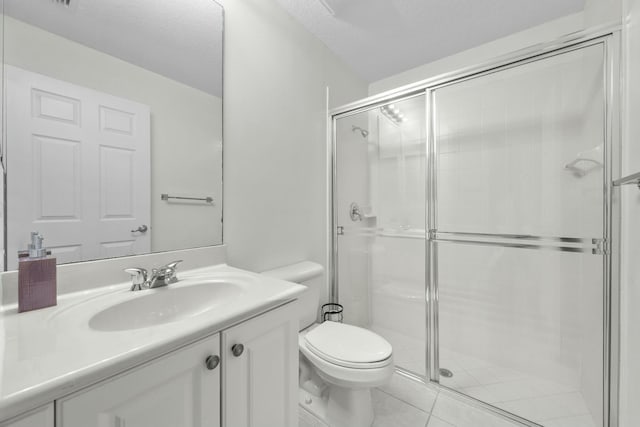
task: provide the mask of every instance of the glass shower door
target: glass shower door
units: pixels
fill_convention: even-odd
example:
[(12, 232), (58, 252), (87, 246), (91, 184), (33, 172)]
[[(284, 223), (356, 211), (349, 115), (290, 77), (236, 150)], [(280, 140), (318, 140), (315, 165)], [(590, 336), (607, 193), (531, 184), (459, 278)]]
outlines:
[(542, 426), (603, 426), (604, 341), (605, 273), (604, 241), (605, 233), (606, 98), (603, 43), (594, 44), (440, 87), (432, 91), (434, 148), (434, 198), (437, 202), (432, 220), (433, 291), (437, 297), (437, 340), (436, 369), (432, 373), (441, 384)]
[(425, 94), (420, 94), (358, 113), (337, 118), (335, 125), (335, 147), (334, 220), (337, 228), (336, 279), (339, 290), (339, 301), (344, 307), (344, 322), (372, 329), (387, 339), (393, 346), (395, 364), (399, 368), (421, 377), (426, 378), (426, 325), (425, 272), (426, 136)]

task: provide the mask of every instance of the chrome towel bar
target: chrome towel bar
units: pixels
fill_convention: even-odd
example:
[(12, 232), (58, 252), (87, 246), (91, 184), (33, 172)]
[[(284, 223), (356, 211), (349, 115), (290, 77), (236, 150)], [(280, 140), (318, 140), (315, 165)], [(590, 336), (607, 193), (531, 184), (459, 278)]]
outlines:
[(189, 197), (175, 196), (171, 196), (167, 193), (163, 193), (162, 195), (161, 193), (161, 200), (166, 201), (171, 200), (169, 199), (184, 200), (199, 201), (203, 201), (207, 203), (213, 203), (213, 198), (209, 196), (203, 198)]

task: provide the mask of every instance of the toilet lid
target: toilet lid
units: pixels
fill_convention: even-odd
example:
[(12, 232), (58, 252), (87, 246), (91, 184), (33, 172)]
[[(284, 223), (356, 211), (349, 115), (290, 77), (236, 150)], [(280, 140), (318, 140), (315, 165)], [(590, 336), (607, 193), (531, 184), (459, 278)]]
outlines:
[(369, 364), (384, 361), (392, 355), (392, 346), (383, 338), (375, 333), (363, 328), (330, 321), (326, 321), (316, 327), (305, 335), (305, 341), (309, 349), (318, 356), (324, 359), (343, 366), (349, 366), (361, 364)]

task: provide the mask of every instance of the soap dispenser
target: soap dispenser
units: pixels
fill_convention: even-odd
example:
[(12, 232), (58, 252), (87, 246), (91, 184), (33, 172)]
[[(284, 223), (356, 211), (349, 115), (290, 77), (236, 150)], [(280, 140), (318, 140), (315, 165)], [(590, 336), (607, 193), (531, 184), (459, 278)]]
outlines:
[(19, 284), (18, 307), (19, 313), (57, 305), (57, 299), (56, 260), (54, 257), (48, 257), (49, 252), (44, 248), (42, 243), (44, 239), (39, 232), (31, 232), (31, 242), (28, 247), (28, 251), (23, 251), (19, 252), (18, 280)]

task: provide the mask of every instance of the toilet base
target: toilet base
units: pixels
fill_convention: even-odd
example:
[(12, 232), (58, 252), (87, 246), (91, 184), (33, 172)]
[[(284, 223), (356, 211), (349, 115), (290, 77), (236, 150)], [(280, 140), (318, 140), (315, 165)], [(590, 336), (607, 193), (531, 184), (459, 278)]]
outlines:
[(333, 427), (371, 427), (374, 417), (371, 396), (371, 389), (367, 388), (363, 389), (351, 389), (334, 386), (330, 386), (328, 392), (321, 397), (315, 396), (302, 388), (299, 389), (299, 405), (304, 410), (312, 414), (319, 422), (316, 424), (302, 424), (306, 425)]
[(299, 427), (330, 427), (328, 421), (326, 413), (327, 409), (327, 399), (322, 397), (315, 396), (302, 388), (299, 388)]
[(332, 385), (329, 390), (329, 395), (327, 411), (327, 418), (331, 427), (371, 427), (374, 417), (372, 401), (370, 388), (350, 389)]

